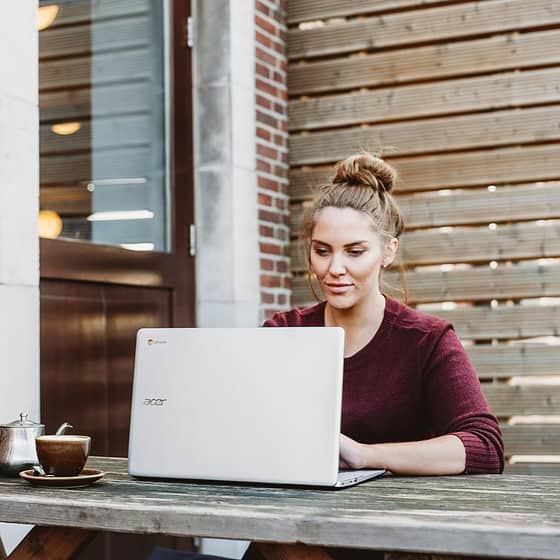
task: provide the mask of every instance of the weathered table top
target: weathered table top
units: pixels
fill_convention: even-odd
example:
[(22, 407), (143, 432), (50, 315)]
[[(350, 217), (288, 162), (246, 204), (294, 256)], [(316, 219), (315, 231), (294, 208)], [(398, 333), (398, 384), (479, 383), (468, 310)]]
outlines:
[(310, 544), (390, 550), (540, 559), (560, 559), (560, 479), (550, 476), (493, 475), (445, 477), (386, 477), (339, 491), (238, 485), (135, 480), (127, 475), (126, 459), (90, 458), (88, 466), (107, 471), (107, 476), (89, 488), (63, 489), (32, 488), (25, 480), (0, 478), (0, 521), (74, 527), (135, 533), (160, 533), (183, 536), (204, 536), (286, 543), (300, 542)]

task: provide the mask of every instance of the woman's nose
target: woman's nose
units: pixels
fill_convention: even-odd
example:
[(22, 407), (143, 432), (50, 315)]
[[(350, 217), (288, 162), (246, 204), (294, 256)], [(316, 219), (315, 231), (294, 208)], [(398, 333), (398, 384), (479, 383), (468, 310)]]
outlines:
[(332, 257), (329, 268), (329, 272), (334, 275), (341, 275), (346, 272), (346, 268), (344, 262), (342, 258), (335, 255)]

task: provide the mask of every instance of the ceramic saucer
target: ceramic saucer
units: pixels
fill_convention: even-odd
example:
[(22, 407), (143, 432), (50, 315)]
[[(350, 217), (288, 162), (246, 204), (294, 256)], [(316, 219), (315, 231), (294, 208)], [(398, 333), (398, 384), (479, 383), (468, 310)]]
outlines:
[(33, 469), (25, 470), (19, 473), (19, 476), (23, 478), (35, 486), (65, 488), (72, 488), (89, 486), (104, 476), (104, 472), (96, 469), (84, 468), (79, 475), (73, 476), (43, 476), (35, 474)]

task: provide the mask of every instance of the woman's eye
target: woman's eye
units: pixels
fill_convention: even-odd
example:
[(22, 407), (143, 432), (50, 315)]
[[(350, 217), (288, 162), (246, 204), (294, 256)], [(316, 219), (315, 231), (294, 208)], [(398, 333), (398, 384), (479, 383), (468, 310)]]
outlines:
[(325, 256), (328, 254), (328, 250), (323, 248), (314, 248), (314, 252), (319, 256)]
[(353, 249), (349, 251), (349, 253), (350, 255), (356, 257), (361, 256), (365, 251), (361, 249)]

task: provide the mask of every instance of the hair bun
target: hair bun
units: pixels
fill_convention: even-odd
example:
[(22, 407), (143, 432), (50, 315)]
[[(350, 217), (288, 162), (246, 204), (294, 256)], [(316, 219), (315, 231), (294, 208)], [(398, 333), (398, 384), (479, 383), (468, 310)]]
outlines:
[(397, 175), (395, 169), (379, 157), (373, 155), (368, 152), (361, 153), (352, 155), (345, 159), (337, 163), (335, 167), (336, 173), (333, 179), (333, 184), (345, 184), (353, 186), (368, 186), (380, 192), (385, 192), (389, 193), (393, 188)]

